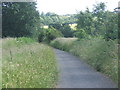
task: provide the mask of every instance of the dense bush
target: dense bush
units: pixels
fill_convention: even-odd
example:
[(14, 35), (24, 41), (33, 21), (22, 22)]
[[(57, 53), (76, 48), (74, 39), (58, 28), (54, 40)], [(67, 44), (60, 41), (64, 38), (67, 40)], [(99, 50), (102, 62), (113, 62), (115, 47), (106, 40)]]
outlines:
[(79, 29), (74, 32), (74, 36), (80, 38), (80, 39), (85, 38), (87, 38), (87, 34), (86, 34), (85, 30), (81, 29)]
[(42, 29), (40, 32), (39, 36), (38, 37), (38, 41), (41, 42), (48, 42), (48, 43), (52, 40), (58, 37), (61, 37), (62, 36), (61, 32), (60, 32), (53, 28), (48, 28), (50, 29)]
[(62, 50), (68, 51), (74, 54), (75, 55), (79, 56), (81, 59), (85, 61), (96, 69), (96, 70), (104, 73), (110, 77), (117, 82), (118, 82), (118, 56), (117, 39), (116, 41), (110, 40), (111, 41), (106, 41), (101, 37), (96, 37), (92, 38), (92, 37), (88, 39), (79, 39), (75, 41), (71, 41), (71, 43), (67, 42), (71, 39), (67, 38), (65, 39), (57, 39), (51, 42), (51, 45)]
[(73, 34), (74, 32), (69, 25), (63, 25), (60, 29), (59, 31), (63, 34), (64, 37), (73, 37)]

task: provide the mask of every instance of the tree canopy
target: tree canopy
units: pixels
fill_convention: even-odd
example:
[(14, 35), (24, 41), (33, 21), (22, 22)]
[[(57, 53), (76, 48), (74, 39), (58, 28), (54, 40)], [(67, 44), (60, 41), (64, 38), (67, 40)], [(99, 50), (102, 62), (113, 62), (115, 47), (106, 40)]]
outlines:
[[(86, 35), (97, 36), (103, 36), (106, 40), (113, 39), (117, 39), (118, 37), (118, 13), (114, 11), (115, 12), (111, 12), (106, 10), (106, 6), (105, 3), (101, 3), (103, 2), (99, 3), (95, 5), (94, 4), (93, 11), (92, 10), (91, 13), (87, 7), (86, 11), (82, 12), (82, 11), (78, 14), (78, 18), (77, 25), (78, 32), (80, 32), (84, 30), (84, 33), (88, 34)], [(77, 37), (78, 35), (78, 34), (77, 32)], [(81, 30), (79, 30), (80, 28)], [(83, 33), (79, 33), (81, 34)], [(84, 36), (83, 34), (82, 36)]]
[(36, 6), (35, 8), (36, 3), (34, 2), (3, 2), (2, 5), (2, 21), (3, 35), (2, 33), (3, 37), (17, 37), (28, 36), (32, 36), (32, 35), (34, 32), (36, 26), (39, 19), (39, 14), (36, 10)]

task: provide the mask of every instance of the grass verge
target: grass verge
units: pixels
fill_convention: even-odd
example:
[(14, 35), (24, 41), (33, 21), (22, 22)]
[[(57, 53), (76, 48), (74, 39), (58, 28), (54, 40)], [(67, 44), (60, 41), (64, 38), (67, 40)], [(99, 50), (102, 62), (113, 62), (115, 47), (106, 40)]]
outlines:
[(57, 71), (55, 58), (54, 54), (52, 50), (49, 46), (35, 42), (32, 39), (28, 38), (6, 38), (8, 39), (3, 39), (2, 45), (3, 44), (2, 66), (2, 88), (51, 88), (55, 87), (56, 82), (57, 78)]
[(85, 61), (93, 67), (98, 71), (102, 72), (108, 76), (112, 78), (112, 80), (114, 80), (117, 84), (118, 82), (118, 46), (117, 41), (109, 40), (111, 41), (105, 41), (103, 38), (99, 37), (94, 37), (96, 38), (83, 39), (79, 40), (73, 39), (71, 40), (68, 38), (55, 39), (55, 40), (51, 42), (51, 45), (56, 48), (70, 52), (77, 56), (78, 56), (83, 60)]

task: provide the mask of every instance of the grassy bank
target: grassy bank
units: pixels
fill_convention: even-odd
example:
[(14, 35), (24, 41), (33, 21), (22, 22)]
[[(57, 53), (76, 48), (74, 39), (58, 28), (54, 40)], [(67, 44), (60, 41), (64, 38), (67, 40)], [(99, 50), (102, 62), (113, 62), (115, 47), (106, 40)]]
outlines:
[(78, 56), (83, 60), (85, 61), (93, 67), (98, 71), (102, 72), (110, 77), (116, 82), (118, 82), (118, 54), (117, 41), (111, 41), (113, 40), (107, 41), (106, 41), (100, 37), (96, 37), (96, 38), (85, 39), (79, 40), (74, 39), (70, 40), (69, 38), (63, 39), (64, 38), (55, 39), (55, 40), (51, 42), (51, 45), (56, 48), (67, 51), (73, 53), (73, 54)]
[(55, 82), (57, 78), (57, 70), (56, 65), (55, 58), (54, 54), (52, 50), (49, 46), (42, 44), (40, 44), (36, 42), (29, 38), (5, 38), (7, 39), (3, 39), (2, 45), (3, 45), (2, 66), (2, 87), (5, 88), (51, 88), (55, 86)]

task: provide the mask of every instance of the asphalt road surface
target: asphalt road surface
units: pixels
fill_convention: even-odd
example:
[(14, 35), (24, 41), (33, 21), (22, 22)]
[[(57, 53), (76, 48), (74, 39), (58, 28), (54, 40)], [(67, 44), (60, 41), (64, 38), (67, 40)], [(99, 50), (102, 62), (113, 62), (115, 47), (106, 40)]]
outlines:
[(56, 55), (57, 61), (59, 72), (59, 77), (57, 85), (57, 88), (116, 88), (117, 86), (117, 84), (116, 84), (110, 79), (104, 75), (102, 73), (98, 72), (87, 64), (75, 56), (72, 55), (72, 54), (56, 49), (54, 49), (54, 51)]

